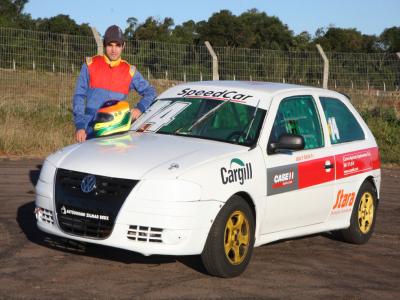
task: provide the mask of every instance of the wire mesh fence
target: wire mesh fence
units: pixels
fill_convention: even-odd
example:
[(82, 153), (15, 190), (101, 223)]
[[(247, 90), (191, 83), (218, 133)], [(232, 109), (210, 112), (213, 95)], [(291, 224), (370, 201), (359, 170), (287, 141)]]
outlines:
[[(95, 55), (97, 50), (95, 39), (90, 36), (78, 36), (5, 28), (0, 28), (0, 111), (17, 109), (28, 111), (51, 107), (55, 111), (65, 113), (70, 109), (76, 80), (85, 57)], [(321, 87), (324, 69), (323, 61), (317, 50), (313, 51), (279, 51), (273, 50), (218, 47), (214, 49), (218, 57), (219, 75), (222, 80), (250, 80), (293, 83)], [(160, 91), (178, 82), (212, 80), (212, 59), (205, 46), (164, 43), (152, 41), (128, 41), (124, 53), (124, 59), (137, 66), (139, 71), (156, 85)], [(380, 53), (326, 53), (330, 63), (329, 88), (350, 92), (358, 90), (367, 91), (360, 94), (367, 95), (372, 94), (376, 97), (386, 96), (389, 91), (391, 97), (399, 98), (400, 74), (400, 58), (394, 54)], [(128, 101), (136, 101), (138, 96), (130, 95)]]
[(272, 50), (233, 48), (217, 47), (215, 51), (219, 59), (220, 78), (228, 80), (246, 80), (267, 81), (289, 83), (303, 84), (315, 86), (320, 86), (323, 72), (323, 62), (317, 51), (313, 52), (280, 51)]

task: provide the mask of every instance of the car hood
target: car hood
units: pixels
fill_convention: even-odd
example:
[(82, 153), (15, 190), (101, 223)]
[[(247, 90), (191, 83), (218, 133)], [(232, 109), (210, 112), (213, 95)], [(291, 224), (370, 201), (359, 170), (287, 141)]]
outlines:
[(187, 170), (196, 166), (227, 155), (233, 154), (238, 152), (247, 151), (247, 147), (225, 143), (195, 138), (149, 133), (141, 133), (131, 132), (126, 134), (89, 140), (79, 145), (70, 146), (68, 151), (55, 163), (57, 167), (71, 170), (100, 175), (121, 178), (137, 179), (150, 178), (176, 178), (182, 174)]

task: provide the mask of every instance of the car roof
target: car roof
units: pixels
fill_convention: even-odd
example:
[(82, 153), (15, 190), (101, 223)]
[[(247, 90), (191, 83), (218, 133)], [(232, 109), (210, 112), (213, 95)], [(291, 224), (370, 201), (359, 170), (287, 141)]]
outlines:
[[(224, 98), (220, 93), (226, 91), (229, 96), (236, 95), (239, 96), (234, 96), (232, 101), (254, 106), (258, 105), (258, 100), (261, 108), (268, 109), (272, 98), (275, 94), (285, 92), (295, 91), (310, 92), (323, 92), (326, 94), (335, 94), (336, 97), (340, 97), (339, 93), (325, 89), (307, 86), (283, 83), (251, 81), (202, 81), (198, 82), (193, 82), (183, 83), (172, 87), (159, 95), (159, 99), (183, 97), (186, 98), (203, 98), (203, 95), (197, 96), (196, 92), (200, 93), (203, 92), (207, 93), (212, 91), (217, 92), (207, 97), (222, 100), (228, 100), (229, 98)], [(234, 97), (239, 97), (242, 95), (249, 95), (249, 97), (236, 100)], [(216, 95), (221, 97), (212, 97)]]

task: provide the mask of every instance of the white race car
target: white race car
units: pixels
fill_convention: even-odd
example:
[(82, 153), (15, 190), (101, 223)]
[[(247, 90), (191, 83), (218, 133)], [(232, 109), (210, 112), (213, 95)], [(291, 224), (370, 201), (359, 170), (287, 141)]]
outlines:
[(39, 229), (51, 234), (74, 240), (117, 247), (148, 255), (201, 255), (203, 263), (210, 274), (223, 277), (232, 277), (241, 274), (248, 264), (254, 247), (282, 239), (330, 231), (348, 242), (360, 244), (367, 242), (374, 229), (381, 180), (379, 155), (376, 141), (365, 123), (344, 95), (328, 90), (287, 84), (228, 81), (216, 81), (181, 84), (162, 93), (148, 111), (135, 122), (128, 133), (95, 139), (66, 147), (51, 155), (44, 162), (36, 189), (36, 216)]

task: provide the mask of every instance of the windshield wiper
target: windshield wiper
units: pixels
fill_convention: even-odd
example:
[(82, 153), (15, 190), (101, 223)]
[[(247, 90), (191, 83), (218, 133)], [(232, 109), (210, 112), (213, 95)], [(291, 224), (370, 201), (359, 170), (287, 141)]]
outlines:
[[(231, 102), (231, 99), (228, 100), (218, 105), (206, 113), (201, 117), (194, 122), (188, 129), (186, 132), (191, 132), (192, 129), (199, 124), (207, 119), (216, 112), (220, 109), (225, 105), (230, 102)], [(184, 127), (182, 127), (178, 129), (173, 133), (180, 133), (180, 130)]]
[(243, 129), (238, 137), (238, 140), (245, 132), (246, 134), (244, 141), (246, 141), (248, 137), (253, 124), (257, 113), (258, 111), (260, 101), (259, 99), (257, 105), (255, 109), (251, 120), (245, 128)]

